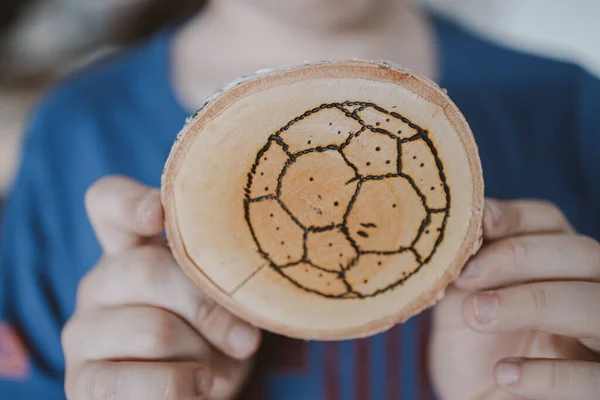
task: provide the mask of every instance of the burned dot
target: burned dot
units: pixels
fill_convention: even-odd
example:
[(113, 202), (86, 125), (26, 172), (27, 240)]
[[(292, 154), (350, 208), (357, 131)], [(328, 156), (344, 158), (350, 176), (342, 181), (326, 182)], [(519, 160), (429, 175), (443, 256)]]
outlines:
[(333, 243), (330, 243), (328, 244), (330, 248), (331, 247), (333, 246)]
[(261, 172), (260, 175), (263, 176), (264, 176), (264, 172)]
[(375, 147), (377, 148), (374, 150), (379, 151), (381, 150), (381, 147)]
[(339, 204), (338, 200), (337, 202), (336, 200), (334, 203), (334, 207), (335, 205), (337, 207)]
[(378, 266), (381, 266), (382, 264), (381, 260), (380, 262), (379, 260), (377, 263)]
[(402, 134), (402, 131), (400, 130), (397, 131), (398, 134)]
[(364, 279), (363, 283), (364, 282), (366, 285), (368, 283), (368, 279)]
[(292, 258), (291, 257), (290, 255), (287, 255), (287, 258), (288, 260)]
[(417, 157), (415, 156), (413, 156), (413, 158), (415, 161)]
[(369, 166), (371, 165), (371, 162), (367, 162), (366, 165)]
[(309, 141), (306, 143), (310, 145), (312, 143), (311, 140), (307, 140)]
[(390, 122), (390, 119), (388, 118), (387, 117), (386, 122)]
[(386, 164), (390, 164), (392, 162), (390, 160), (386, 160)]
[(332, 126), (332, 122), (331, 123), (330, 121), (329, 126)]
[(376, 126), (380, 126), (382, 124), (380, 122), (376, 122)]
[(433, 186), (430, 188), (433, 192), (435, 189), (435, 187)]
[(275, 216), (274, 215), (272, 212), (270, 215), (271, 218)]
[(396, 206), (398, 205), (394, 204), (393, 203), (392, 208), (396, 208)]
[(266, 158), (265, 156), (264, 161), (267, 161), (267, 157)]
[(310, 177), (309, 180), (310, 181), (312, 182), (314, 179), (313, 177)]
[(280, 228), (278, 227), (276, 227), (276, 231), (279, 231)]
[(269, 187), (265, 187), (265, 191), (268, 191), (269, 189)]
[(322, 277), (324, 275), (321, 273), (319, 273), (319, 277)]
[(284, 245), (286, 243), (283, 241), (281, 241), (281, 245)]
[(343, 253), (339, 253), (341, 254), (338, 256), (343, 257)]
[(425, 234), (429, 234), (430, 232), (431, 231), (427, 230), (426, 229)]
[(338, 130), (338, 134), (341, 134), (341, 132), (342, 131)]
[(425, 166), (424, 165), (426, 164), (422, 163), (420, 165), (421, 168)]

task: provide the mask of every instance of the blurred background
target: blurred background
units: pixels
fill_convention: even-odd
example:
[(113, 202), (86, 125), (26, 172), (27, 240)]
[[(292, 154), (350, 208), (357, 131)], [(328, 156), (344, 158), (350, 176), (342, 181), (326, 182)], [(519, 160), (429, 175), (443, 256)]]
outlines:
[[(166, 21), (175, 20), (198, 8), (202, 0), (1, 0), (0, 5), (0, 200), (10, 184), (19, 158), (20, 139), (30, 108), (47, 86), (60, 77), (111, 51), (143, 39)], [(486, 37), (518, 49), (580, 63), (600, 77), (600, 0), (420, 0), (424, 5), (459, 21)]]

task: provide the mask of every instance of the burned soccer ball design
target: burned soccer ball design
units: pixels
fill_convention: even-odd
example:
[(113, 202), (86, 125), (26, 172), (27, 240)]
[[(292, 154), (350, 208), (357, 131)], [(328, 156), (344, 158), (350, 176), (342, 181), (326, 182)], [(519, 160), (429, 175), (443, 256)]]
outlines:
[(442, 241), (450, 207), (450, 192), (443, 170), (443, 166), (428, 132), (395, 111), (389, 111), (375, 104), (349, 101), (341, 103), (329, 103), (307, 111), (273, 133), (259, 151), (248, 175), (244, 198), (245, 217), (258, 251), (271, 267), (299, 288), (318, 295), (333, 298), (362, 298), (375, 296), (400, 286), (429, 262)]

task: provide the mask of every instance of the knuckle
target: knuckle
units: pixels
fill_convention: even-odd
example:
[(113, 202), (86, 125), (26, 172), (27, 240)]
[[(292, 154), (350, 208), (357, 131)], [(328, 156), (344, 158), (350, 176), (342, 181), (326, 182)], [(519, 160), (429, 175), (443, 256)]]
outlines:
[(584, 251), (584, 254), (588, 257), (591, 264), (597, 267), (600, 267), (600, 243), (592, 237), (585, 235), (581, 234), (577, 234), (577, 239), (581, 245)]
[(164, 353), (175, 346), (177, 342), (177, 334), (178, 326), (176, 318), (167, 312), (160, 310), (152, 310), (148, 309), (149, 314), (144, 313), (139, 316), (139, 320), (135, 326), (138, 326), (136, 342), (140, 348), (142, 352), (152, 355)]
[(556, 362), (552, 362), (549, 382), (549, 386), (548, 388), (550, 392), (560, 392), (564, 393), (570, 391), (572, 384), (572, 378), (571, 369), (567, 366), (562, 365)]
[(518, 238), (509, 238), (503, 242), (503, 248), (500, 250), (506, 255), (508, 263), (511, 267), (516, 267), (522, 264), (527, 258), (528, 249), (526, 243), (522, 239)]
[(74, 338), (75, 332), (75, 321), (73, 316), (71, 319), (67, 320), (61, 332), (60, 338), (61, 340), (61, 345), (64, 351), (66, 359), (70, 359), (72, 354), (72, 343)]
[(167, 271), (165, 267), (171, 262), (170, 254), (166, 248), (159, 246), (144, 246), (137, 249), (131, 260), (125, 261), (129, 264), (127, 267), (134, 276), (133, 280), (136, 284), (149, 290), (160, 288), (165, 284), (167, 277)]
[(94, 287), (97, 283), (95, 278), (97, 274), (96, 271), (97, 266), (81, 278), (76, 290), (76, 304), (78, 307), (82, 305), (87, 304), (93, 301), (92, 298), (94, 291)]
[(548, 297), (548, 293), (546, 289), (540, 285), (532, 284), (526, 286), (530, 299), (530, 303), (533, 308), (533, 311), (537, 313), (545, 311), (548, 307), (549, 302)]

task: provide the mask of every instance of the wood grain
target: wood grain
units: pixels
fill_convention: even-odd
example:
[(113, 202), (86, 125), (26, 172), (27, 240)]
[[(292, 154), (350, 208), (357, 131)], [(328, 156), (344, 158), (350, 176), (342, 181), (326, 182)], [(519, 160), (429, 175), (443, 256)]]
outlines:
[(446, 286), (458, 275), (465, 262), (480, 246), (483, 199), (483, 179), (477, 148), (466, 120), (444, 91), (431, 82), (387, 63), (347, 61), (316, 63), (263, 72), (236, 81), (212, 97), (186, 124), (174, 145), (164, 170), (162, 192), (168, 238), (175, 258), (190, 278), (205, 292), (230, 311), (264, 329), (291, 337), (324, 340), (364, 337), (386, 329), (427, 308), (442, 297)]

